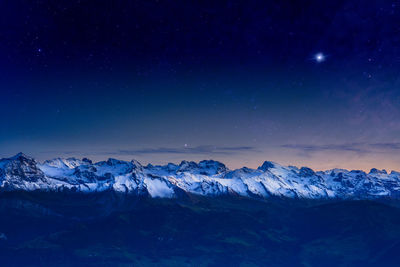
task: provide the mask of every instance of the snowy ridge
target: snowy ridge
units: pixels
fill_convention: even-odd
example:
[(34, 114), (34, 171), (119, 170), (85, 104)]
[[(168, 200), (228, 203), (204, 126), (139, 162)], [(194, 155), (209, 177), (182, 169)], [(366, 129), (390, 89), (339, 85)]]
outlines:
[(198, 163), (194, 162), (183, 161), (178, 165), (171, 163), (161, 166), (148, 165), (144, 166), (135, 160), (127, 161), (112, 159), (95, 163), (88, 159), (79, 159), (73, 158), (63, 159), (59, 158), (39, 163), (29, 156), (19, 153), (13, 157), (0, 159), (0, 191), (12, 191), (19, 190), (32, 191), (36, 190), (49, 191), (65, 191), (91, 193), (112, 190), (116, 192), (154, 197), (167, 198), (179, 197), (179, 192), (185, 192), (207, 196), (236, 195), (253, 198), (267, 198), (272, 196), (316, 199), (331, 198), (354, 199), (391, 198), (400, 199), (400, 173), (393, 171), (389, 174), (384, 170), (373, 169), (368, 173), (355, 170), (351, 171), (339, 169), (315, 172), (311, 169), (306, 167), (299, 168), (291, 166), (286, 167), (266, 160), (258, 169), (243, 168), (230, 171), (223, 163), (211, 160), (205, 160)]

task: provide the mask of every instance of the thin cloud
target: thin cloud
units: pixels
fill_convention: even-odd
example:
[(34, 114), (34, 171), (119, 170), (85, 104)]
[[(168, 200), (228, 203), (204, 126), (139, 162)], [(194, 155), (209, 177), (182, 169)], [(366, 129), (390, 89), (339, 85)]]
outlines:
[(180, 155), (178, 154), (195, 155), (209, 155), (213, 154), (224, 155), (232, 155), (249, 152), (253, 152), (257, 153), (261, 152), (261, 151), (251, 146), (234, 146), (230, 147), (224, 146), (220, 146), (202, 145), (204, 146), (186, 147), (165, 147), (149, 148), (131, 149), (109, 150), (89, 151), (91, 150), (83, 151), (74, 150), (66, 151), (42, 151), (39, 153), (46, 154), (54, 154), (58, 156), (64, 155), (67, 156), (104, 156), (109, 155), (116, 156), (121, 155), (128, 156), (132, 156), (158, 154), (173, 154)]
[(149, 154), (224, 154), (228, 155), (235, 154), (243, 152), (259, 152), (256, 148), (249, 146), (226, 147), (208, 146), (198, 146), (194, 147), (185, 147), (175, 148), (167, 147), (151, 148), (147, 148), (132, 150), (119, 150), (114, 154), (132, 155)]
[(46, 151), (41, 151), (38, 153), (45, 154), (54, 154), (67, 155), (71, 155), (82, 154), (82, 151), (78, 150), (68, 151), (62, 151), (52, 150), (48, 150)]
[(365, 148), (365, 144), (363, 143), (348, 143), (344, 144), (330, 144), (324, 145), (302, 144), (285, 144), (280, 147), (284, 148), (291, 149), (299, 151), (303, 153), (307, 154), (325, 151), (331, 151), (352, 152), (362, 154), (371, 152), (370, 150)]
[(314, 153), (327, 151), (350, 152), (356, 153), (360, 155), (370, 153), (390, 153), (400, 150), (400, 142), (389, 142), (385, 143), (355, 143), (333, 144), (322, 145), (306, 144), (285, 144), (280, 146), (283, 148), (292, 149), (298, 151), (301, 155), (305, 156), (309, 156)]
[(391, 142), (387, 143), (376, 143), (370, 144), (371, 147), (379, 149), (388, 150), (400, 150), (400, 142)]
[(253, 151), (257, 150), (253, 147), (249, 146), (238, 146), (236, 147), (218, 147), (216, 148), (220, 150), (231, 151)]

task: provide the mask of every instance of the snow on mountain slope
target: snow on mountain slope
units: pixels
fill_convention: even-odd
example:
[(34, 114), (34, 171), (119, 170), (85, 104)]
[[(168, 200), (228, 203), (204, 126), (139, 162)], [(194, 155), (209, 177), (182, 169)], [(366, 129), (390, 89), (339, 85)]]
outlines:
[(32, 158), (20, 153), (13, 157), (0, 159), (0, 191), (24, 190), (29, 191), (37, 190), (50, 191), (70, 190), (76, 192), (89, 193), (110, 190), (123, 193), (142, 195), (153, 197), (170, 198), (177, 197), (176, 192), (180, 191), (207, 196), (229, 195), (236, 195), (254, 198), (267, 198), (273, 196), (296, 198), (337, 198), (366, 199), (386, 197), (400, 199), (400, 173), (393, 171), (389, 174), (384, 170), (373, 169), (368, 173), (355, 170), (351, 171), (339, 169), (315, 172), (311, 168), (304, 167), (282, 166), (273, 162), (266, 161), (257, 169), (243, 168), (230, 171), (223, 163), (211, 160), (205, 160), (198, 163), (194, 162), (183, 161), (178, 165), (172, 163), (162, 166), (155, 166), (151, 165), (143, 166), (137, 161), (123, 161), (115, 159), (93, 163), (90, 159), (60, 158), (39, 163)]

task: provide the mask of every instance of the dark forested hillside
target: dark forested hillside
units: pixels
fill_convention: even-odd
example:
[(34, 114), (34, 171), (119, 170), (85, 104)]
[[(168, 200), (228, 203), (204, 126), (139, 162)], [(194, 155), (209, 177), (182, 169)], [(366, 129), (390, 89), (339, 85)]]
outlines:
[(363, 266), (396, 265), (400, 257), (400, 210), (394, 204), (368, 201), (311, 201), (280, 199), (261, 201), (233, 198), (207, 198), (189, 195), (183, 200), (151, 199), (134, 199), (112, 193), (86, 195), (15, 192), (1, 195), (0, 206), (0, 261), (7, 266), (19, 265), (132, 266), (308, 266)]

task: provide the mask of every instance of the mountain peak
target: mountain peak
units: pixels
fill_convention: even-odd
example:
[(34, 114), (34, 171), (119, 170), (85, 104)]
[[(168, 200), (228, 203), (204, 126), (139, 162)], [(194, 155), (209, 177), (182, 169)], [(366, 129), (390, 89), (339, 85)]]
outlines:
[(315, 175), (315, 173), (311, 168), (305, 167), (301, 167), (299, 173), (300, 176), (305, 177), (310, 177)]
[(22, 152), (20, 152), (18, 153), (13, 157), (26, 156), (23, 152)]
[(275, 163), (270, 161), (264, 161), (264, 162), (259, 168), (258, 166), (258, 170), (266, 171), (270, 169), (275, 167)]
[(386, 176), (387, 172), (387, 171), (383, 169), (384, 170), (379, 170), (375, 168), (372, 168), (369, 173), (370, 174), (385, 174)]
[(85, 158), (82, 159), (82, 161), (88, 164), (93, 164), (92, 160), (89, 159), (85, 157)]
[(18, 153), (12, 157), (8, 159), (17, 160), (29, 160), (33, 161), (35, 160), (31, 157), (21, 152)]
[(183, 160), (179, 165), (179, 171), (189, 171), (195, 169), (199, 168), (198, 167), (197, 163), (193, 161), (189, 161)]
[(210, 170), (208, 171), (215, 172), (212, 174), (216, 174), (220, 173), (225, 172), (228, 170), (226, 166), (222, 163), (218, 161), (210, 160), (202, 160), (204, 161), (200, 161), (198, 165), (200, 168)]
[(110, 166), (115, 166), (121, 164), (126, 164), (126, 162), (124, 161), (112, 158), (110, 158), (105, 162)]

